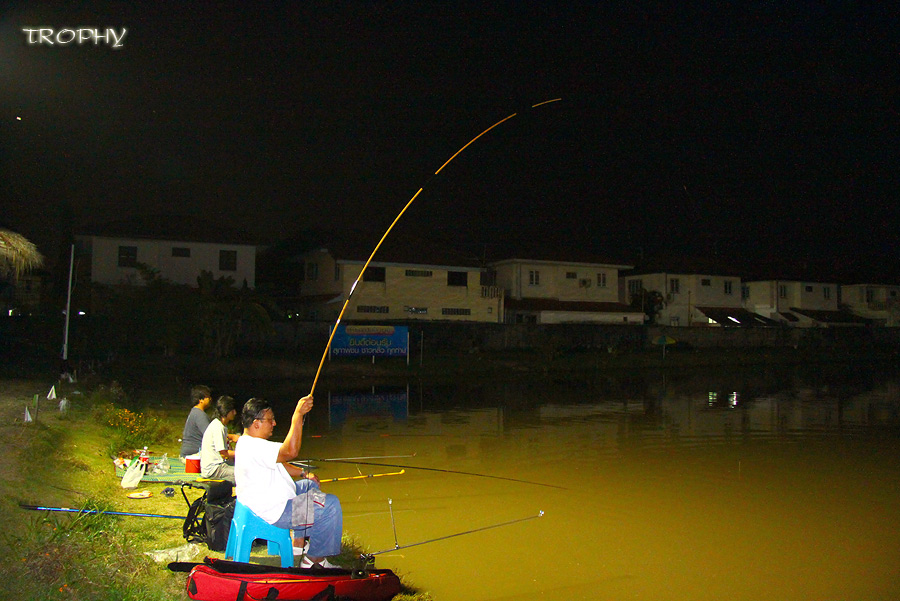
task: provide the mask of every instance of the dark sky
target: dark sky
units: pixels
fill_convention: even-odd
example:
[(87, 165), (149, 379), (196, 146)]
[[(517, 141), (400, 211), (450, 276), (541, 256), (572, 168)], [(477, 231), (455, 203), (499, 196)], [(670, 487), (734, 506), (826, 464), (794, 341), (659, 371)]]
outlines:
[[(427, 187), (391, 235), (444, 236), (465, 245), (544, 241), (626, 260), (644, 254), (717, 256), (732, 264), (809, 269), (810, 276), (868, 280), (900, 277), (898, 55), (892, 11), (855, 3), (759, 2), (737, 9), (731, 3), (559, 2), (309, 2), (283, 3), (130, 2), (20, 3), (0, 13), (0, 222), (32, 238), (51, 259), (69, 205), (77, 223), (150, 214), (202, 215), (221, 227), (238, 227), (267, 242), (309, 227), (373, 229), (372, 244), (419, 187)], [(122, 47), (28, 45), (24, 27), (128, 29)], [(430, 174), (472, 137), (514, 111), (520, 114), (476, 142), (433, 180)], [(530, 105), (559, 96), (563, 100), (530, 111)]]

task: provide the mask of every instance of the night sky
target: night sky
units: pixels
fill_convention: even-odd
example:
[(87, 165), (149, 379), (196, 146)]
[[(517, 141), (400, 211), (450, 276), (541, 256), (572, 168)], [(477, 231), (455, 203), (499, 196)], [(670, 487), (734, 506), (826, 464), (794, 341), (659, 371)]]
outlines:
[[(893, 11), (853, 3), (759, 2), (737, 9), (729, 3), (691, 3), (465, 2), (309, 2), (284, 3), (75, 2), (76, 9), (44, 2), (18, 3), (0, 13), (0, 223), (31, 238), (53, 262), (70, 217), (76, 225), (140, 215), (188, 215), (208, 218), (215, 226), (242, 229), (261, 242), (273, 242), (307, 228), (372, 229), (371, 246), (420, 186), (426, 189), (391, 235), (443, 238), (465, 247), (499, 250), (543, 244), (592, 252), (621, 262), (646, 257), (710, 256), (759, 276), (808, 272), (811, 280), (900, 282), (898, 54)], [(23, 28), (127, 28), (121, 49), (104, 44), (29, 45)], [(433, 179), (433, 172), (476, 134), (515, 111), (520, 114), (480, 139)], [(529, 106), (554, 97), (563, 100), (531, 110)]]

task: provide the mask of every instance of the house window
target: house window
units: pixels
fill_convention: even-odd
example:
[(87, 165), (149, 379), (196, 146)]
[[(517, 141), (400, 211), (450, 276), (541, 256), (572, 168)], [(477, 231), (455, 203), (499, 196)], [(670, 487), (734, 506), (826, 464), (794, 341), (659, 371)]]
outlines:
[(733, 282), (731, 281), (725, 281), (724, 284), (724, 294), (729, 295), (733, 294)]
[(707, 278), (703, 278), (705, 279), (701, 279), (701, 286), (705, 286), (706, 287), (711, 286), (711, 280)]
[(536, 286), (540, 286), (540, 272), (537, 270), (529, 270), (529, 285)]
[(386, 314), (390, 311), (388, 306), (379, 306), (361, 305), (357, 307), (357, 313), (373, 313)]
[(670, 325), (675, 326), (679, 326), (680, 321), (678, 316), (674, 316), (670, 318)]
[(458, 286), (467, 287), (467, 279), (468, 273), (460, 271), (448, 271), (447, 276), (447, 286)]
[(365, 271), (363, 275), (363, 281), (368, 282), (386, 282), (386, 267), (375, 267), (369, 266)]
[(312, 281), (316, 281), (318, 277), (318, 264), (314, 262), (308, 262), (306, 268), (306, 272), (307, 280)]
[(118, 267), (136, 267), (137, 263), (137, 246), (118, 246)]
[(823, 287), (823, 298), (827, 300), (831, 298), (831, 294), (830, 287), (825, 286), (827, 287)]
[(607, 284), (607, 274), (605, 273), (597, 273), (597, 286), (605, 288)]
[(407, 269), (404, 274), (408, 277), (432, 277), (433, 274), (431, 270), (421, 270)]
[(808, 285), (805, 287), (805, 291), (807, 292), (811, 292), (813, 291), (813, 287)]
[(678, 294), (680, 291), (680, 281), (677, 277), (669, 280), (669, 292), (672, 294)]
[(874, 302), (874, 291), (870, 289), (866, 289), (866, 303), (870, 303)]
[(629, 293), (634, 294), (640, 293), (643, 287), (641, 279), (628, 280), (628, 287)]
[(233, 250), (220, 250), (219, 255), (219, 270), (224, 271), (236, 271), (237, 263), (237, 252)]
[(191, 255), (190, 248), (184, 247), (172, 247), (171, 252), (171, 257), (176, 257), (189, 258)]
[(334, 280), (339, 282), (341, 273), (340, 264), (336, 263), (335, 262), (334, 271)]
[(787, 286), (785, 285), (779, 285), (778, 288), (778, 296), (783, 299), (787, 297)]
[(747, 300), (750, 296), (750, 290), (749, 286), (745, 285), (744, 284), (741, 288), (741, 294), (742, 300)]
[(442, 315), (471, 315), (471, 310), (467, 308), (442, 308)]
[(566, 279), (577, 279), (577, 273), (575, 272), (566, 272)]
[(427, 315), (428, 311), (428, 307), (417, 307), (405, 306), (403, 310), (407, 313), (417, 315)]

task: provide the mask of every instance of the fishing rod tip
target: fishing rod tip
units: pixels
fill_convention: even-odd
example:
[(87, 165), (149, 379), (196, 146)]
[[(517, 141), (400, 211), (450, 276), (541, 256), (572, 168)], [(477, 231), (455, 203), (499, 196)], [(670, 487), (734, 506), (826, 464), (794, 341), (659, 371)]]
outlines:
[(539, 517), (543, 517), (544, 515), (544, 511), (542, 510), (540, 510), (538, 516)]

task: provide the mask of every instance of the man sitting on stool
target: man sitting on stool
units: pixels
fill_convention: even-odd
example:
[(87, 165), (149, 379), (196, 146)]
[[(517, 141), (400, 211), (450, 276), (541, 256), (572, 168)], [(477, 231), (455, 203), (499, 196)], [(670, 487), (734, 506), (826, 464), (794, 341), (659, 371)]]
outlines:
[[(292, 415), (290, 428), (284, 441), (280, 443), (269, 441), (275, 425), (274, 413), (267, 401), (255, 398), (248, 400), (242, 411), (243, 436), (239, 438), (235, 448), (235, 471), (237, 500), (265, 521), (276, 526), (294, 531), (294, 555), (304, 555), (300, 568), (323, 567), (329, 568), (338, 567), (325, 558), (340, 553), (342, 526), (342, 509), (336, 496), (320, 491), (317, 477), (287, 463), (298, 457), (302, 439), (303, 417), (313, 406), (312, 395), (299, 400)], [(304, 549), (304, 538), (309, 536), (308, 550)]]

